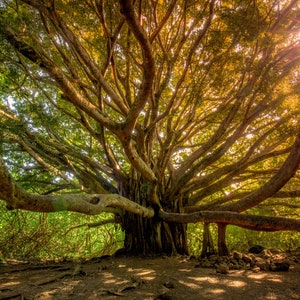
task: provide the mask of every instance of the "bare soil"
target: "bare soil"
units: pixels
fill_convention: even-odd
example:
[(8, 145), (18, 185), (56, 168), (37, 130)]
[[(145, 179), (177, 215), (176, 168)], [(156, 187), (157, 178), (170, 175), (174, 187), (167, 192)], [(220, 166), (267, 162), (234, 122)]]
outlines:
[(85, 261), (68, 261), (28, 263), (11, 260), (4, 264), (0, 264), (0, 299), (57, 299), (88, 300), (105, 299), (109, 300), (118, 299), (152, 299), (184, 299), (188, 300), (197, 299), (241, 299), (245, 300), (268, 299), (300, 299), (300, 262), (293, 262), (288, 272), (270, 272), (263, 271), (255, 272), (251, 270), (230, 270), (229, 274), (218, 274), (214, 268), (199, 268), (198, 260), (181, 257), (158, 257), (154, 258), (126, 257), (104, 257)]

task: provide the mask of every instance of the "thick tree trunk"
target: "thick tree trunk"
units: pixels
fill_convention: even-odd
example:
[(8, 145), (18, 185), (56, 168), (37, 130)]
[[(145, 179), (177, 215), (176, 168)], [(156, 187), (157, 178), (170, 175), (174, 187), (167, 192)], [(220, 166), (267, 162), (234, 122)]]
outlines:
[(186, 224), (169, 224), (159, 221), (155, 218), (147, 219), (131, 213), (125, 213), (122, 226), (125, 233), (124, 247), (126, 253), (136, 256), (139, 255), (158, 255), (162, 254), (171, 255), (179, 254), (183, 255), (187, 255), (188, 251), (186, 233)]
[(226, 229), (227, 225), (223, 223), (218, 223), (218, 252), (219, 256), (227, 256), (229, 255), (229, 251), (227, 247), (226, 240)]
[[(187, 236), (187, 224), (177, 223), (166, 223), (154, 216), (153, 218), (145, 218), (139, 215), (128, 212), (125, 212), (121, 219), (122, 227), (125, 233), (125, 237), (124, 244), (125, 252), (131, 255), (158, 255), (162, 254), (171, 255), (179, 254), (184, 255), (188, 255)], [(141, 181), (135, 181), (131, 180), (131, 185), (126, 186), (123, 184), (121, 193), (136, 203), (148, 207), (152, 204), (147, 201), (149, 201), (151, 192), (145, 183)], [(176, 212), (180, 212), (180, 201), (168, 202), (177, 204), (177, 206), (169, 207), (167, 209)]]
[(152, 219), (146, 219), (138, 215), (132, 214), (126, 212), (124, 216), (123, 223), (122, 225), (125, 233), (124, 247), (127, 253), (134, 255), (146, 255), (158, 253), (162, 253), (162, 246), (161, 239), (159, 235), (161, 224)]

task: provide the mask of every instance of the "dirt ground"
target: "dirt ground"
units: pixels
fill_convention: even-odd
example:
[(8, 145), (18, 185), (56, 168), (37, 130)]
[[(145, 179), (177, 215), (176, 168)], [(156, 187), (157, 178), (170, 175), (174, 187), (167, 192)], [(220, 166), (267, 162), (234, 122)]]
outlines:
[(300, 299), (300, 262), (293, 263), (288, 272), (267, 272), (263, 271), (255, 272), (251, 270), (230, 270), (229, 274), (224, 275), (217, 273), (215, 269), (197, 268), (197, 260), (181, 257), (134, 258), (130, 257), (105, 257), (86, 261), (30, 263), (19, 262), (11, 260), (4, 264), (0, 264), (0, 299), (57, 299), (88, 300), (105, 299), (109, 300), (118, 299), (152, 299), (184, 299), (188, 300), (197, 299), (241, 299), (245, 300), (268, 299)]

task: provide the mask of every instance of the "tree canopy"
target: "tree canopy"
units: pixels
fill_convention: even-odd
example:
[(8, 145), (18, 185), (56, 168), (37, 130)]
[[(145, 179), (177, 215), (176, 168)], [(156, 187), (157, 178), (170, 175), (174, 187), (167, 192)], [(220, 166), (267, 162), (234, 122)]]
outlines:
[(299, 206), (300, 114), (300, 8), (297, 0), (237, 1), (122, 0), (118, 1), (88, 0), (83, 1), (53, 0), (3, 0), (0, 5), (1, 66), (0, 139), (0, 198), (7, 202), (8, 209), (22, 209), (47, 212), (67, 210), (90, 214), (98, 214), (105, 211), (114, 213), (129, 237), (126, 246), (132, 249), (136, 232), (163, 235), (160, 242), (157, 237), (151, 251), (161, 251), (165, 244), (180, 252), (178, 243), (184, 244), (184, 224), (191, 222), (215, 222), (219, 224), (233, 224), (257, 230), (300, 230), (300, 220), (249, 214), (249, 210), (267, 201), (274, 207), (278, 199), (285, 199), (279, 204)]

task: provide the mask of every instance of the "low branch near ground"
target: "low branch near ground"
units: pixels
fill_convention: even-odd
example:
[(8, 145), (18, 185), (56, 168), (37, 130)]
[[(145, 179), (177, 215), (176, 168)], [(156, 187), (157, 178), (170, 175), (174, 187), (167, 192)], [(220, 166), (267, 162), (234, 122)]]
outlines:
[(159, 215), (160, 219), (166, 222), (187, 223), (207, 222), (208, 223), (221, 223), (230, 225), (234, 225), (240, 227), (252, 230), (263, 231), (300, 231), (300, 221), (294, 219), (279, 217), (257, 216), (258, 215), (243, 214), (224, 211), (204, 211), (193, 213), (188, 214), (170, 213), (160, 210)]
[(150, 218), (154, 216), (154, 210), (151, 208), (147, 208), (137, 204), (134, 202), (126, 198), (116, 194), (71, 194), (55, 195), (51, 196), (47, 195), (37, 195), (24, 192), (21, 199), (15, 199), (13, 206), (7, 201), (9, 209), (21, 209), (38, 212), (49, 212), (68, 211), (82, 213), (88, 215), (96, 215), (104, 212), (108, 212), (117, 214), (121, 214), (121, 210), (125, 210), (132, 213), (140, 215), (146, 218)]
[[(226, 203), (237, 201), (249, 195), (252, 192), (237, 192), (228, 195), (224, 195), (213, 200), (212, 202), (203, 204), (193, 205), (189, 205), (183, 208), (185, 213), (193, 213), (193, 212), (209, 210), (211, 211), (216, 209), (222, 205)], [(284, 199), (295, 198), (295, 199), (300, 197), (300, 190), (294, 190), (292, 191), (280, 191), (270, 197), (271, 201), (267, 200), (265, 201), (269, 201), (267, 204), (261, 203), (260, 206), (264, 205), (269, 206), (281, 206), (289, 208), (300, 208), (300, 205), (287, 203), (287, 201), (275, 201), (275, 199)]]
[[(145, 218), (153, 218), (155, 213), (153, 208), (142, 206), (126, 198), (116, 194), (74, 194), (52, 195), (38, 195), (28, 193), (13, 180), (6, 167), (2, 158), (0, 158), (0, 199), (6, 201), (8, 209), (21, 209), (39, 212), (73, 211), (89, 215), (95, 215), (104, 212), (109, 212), (121, 214), (124, 210), (141, 216)], [(203, 222), (210, 223), (218, 223), (229, 224), (253, 230), (264, 231), (276, 231), (283, 230), (300, 231), (300, 221), (298, 220), (280, 217), (272, 217), (243, 214), (227, 211), (200, 211), (193, 213), (171, 213), (160, 210), (158, 213), (159, 218), (164, 222), (189, 223)]]
[(104, 212), (119, 213), (123, 210), (149, 218), (154, 217), (154, 210), (151, 208), (147, 208), (137, 204), (129, 199), (116, 194), (73, 194), (51, 195), (43, 195), (31, 194), (27, 192), (15, 182), (6, 167), (2, 158), (0, 156), (0, 199), (6, 201), (8, 209), (21, 209), (38, 212), (46, 212), (69, 211), (81, 213), (89, 215), (95, 215)]

